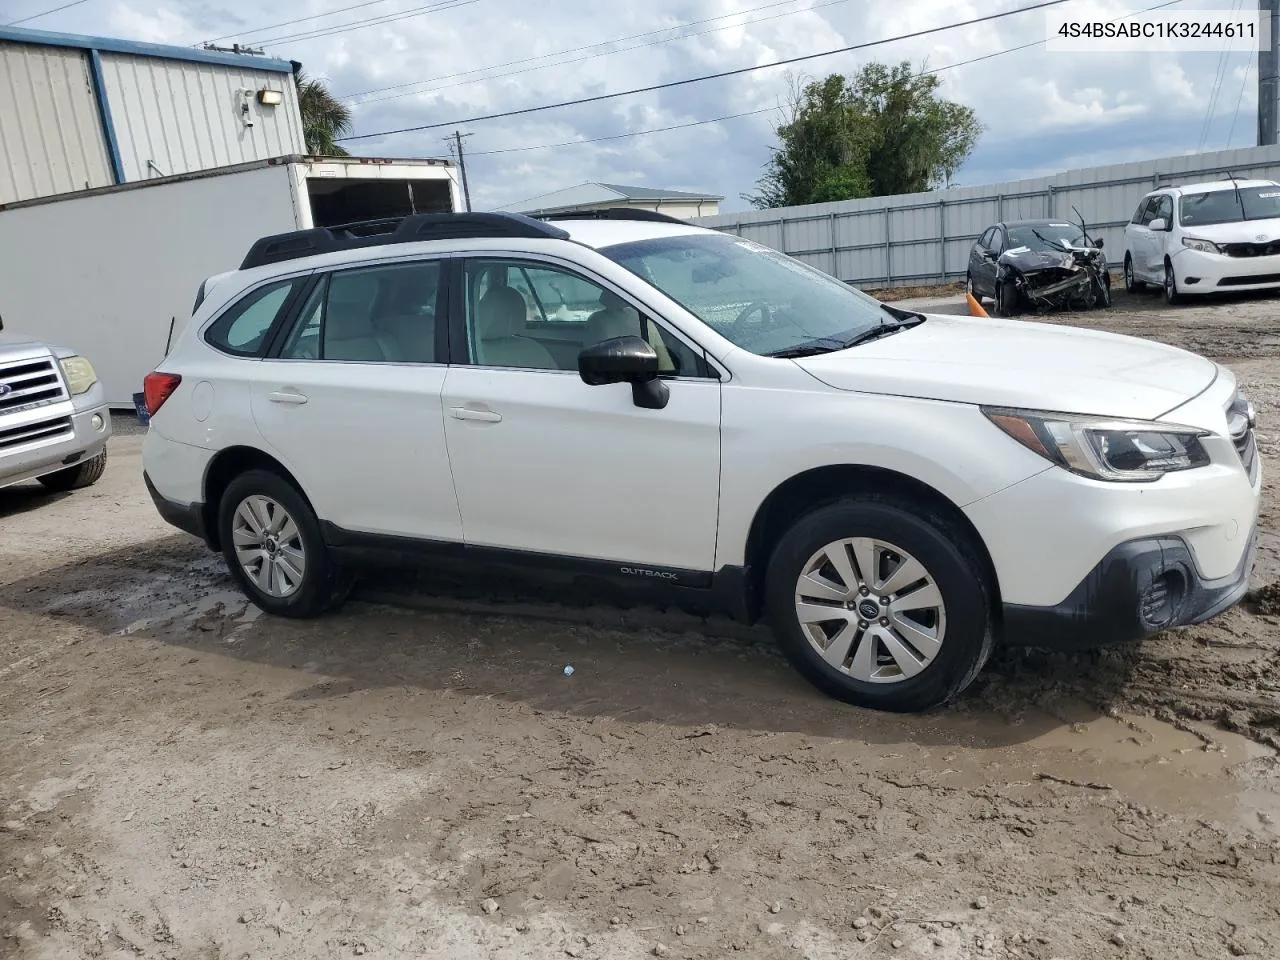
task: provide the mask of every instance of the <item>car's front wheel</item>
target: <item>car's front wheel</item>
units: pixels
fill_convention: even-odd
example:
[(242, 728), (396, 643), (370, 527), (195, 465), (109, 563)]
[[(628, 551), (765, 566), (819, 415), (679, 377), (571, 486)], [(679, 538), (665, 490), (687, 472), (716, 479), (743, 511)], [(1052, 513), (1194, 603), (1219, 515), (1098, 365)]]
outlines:
[(346, 596), (340, 572), (331, 561), (313, 510), (292, 484), (273, 472), (252, 469), (236, 477), (224, 491), (219, 512), (219, 536), (225, 558), (233, 578), (254, 603), (269, 613), (296, 618), (314, 617), (332, 608)]
[(1177, 287), (1176, 277), (1171, 263), (1166, 260), (1165, 267), (1165, 273), (1163, 285), (1163, 292), (1165, 303), (1171, 306), (1179, 304), (1182, 300), (1182, 296)]
[(1012, 279), (997, 280), (994, 304), (996, 315), (1003, 318), (1011, 318), (1017, 316), (1019, 304), (1019, 296), (1016, 284)]
[(860, 498), (840, 501), (807, 514), (780, 538), (766, 572), (766, 602), (773, 630), (790, 662), (814, 685), (833, 697), (864, 707), (903, 712), (921, 711), (950, 701), (972, 682), (991, 653), (993, 638), (987, 577), (966, 532), (924, 506), (880, 498)]
[(99, 454), (87, 460), (70, 467), (40, 477), (39, 482), (49, 490), (57, 492), (65, 492), (90, 486), (96, 483), (104, 474), (107, 461), (107, 452), (105, 448)]
[(1131, 255), (1126, 253), (1123, 264), (1124, 284), (1126, 293), (1133, 294), (1142, 292), (1145, 288), (1145, 283), (1136, 278)]

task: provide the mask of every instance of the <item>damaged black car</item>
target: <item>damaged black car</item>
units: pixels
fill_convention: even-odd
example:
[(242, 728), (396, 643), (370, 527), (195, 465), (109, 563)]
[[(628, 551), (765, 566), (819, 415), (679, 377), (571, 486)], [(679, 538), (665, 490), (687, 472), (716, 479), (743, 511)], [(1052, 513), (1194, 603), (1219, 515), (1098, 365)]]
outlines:
[(1083, 225), (1063, 220), (1046, 219), (1015, 221), (996, 224), (986, 230), (972, 248), (966, 279), (966, 288), (980, 304), (985, 297), (993, 301), (996, 315), (1010, 317), (1025, 312), (1044, 313), (1056, 310), (1085, 310), (1108, 307), (1111, 303), (1111, 278), (1101, 238), (1091, 238)]

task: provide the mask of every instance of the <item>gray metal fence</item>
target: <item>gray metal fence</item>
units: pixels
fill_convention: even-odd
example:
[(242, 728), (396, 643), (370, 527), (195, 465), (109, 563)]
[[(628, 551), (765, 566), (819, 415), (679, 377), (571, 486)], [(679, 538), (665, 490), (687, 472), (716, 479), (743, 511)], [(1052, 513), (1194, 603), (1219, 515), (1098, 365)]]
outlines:
[(785, 252), (856, 286), (871, 288), (932, 284), (964, 279), (971, 245), (989, 225), (1004, 220), (1047, 217), (1077, 219), (1073, 209), (1079, 209), (1092, 235), (1102, 236), (1112, 264), (1118, 265), (1123, 252), (1123, 230), (1144, 194), (1162, 184), (1235, 176), (1280, 180), (1280, 146), (1272, 145), (1073, 170), (1053, 176), (923, 193), (761, 210), (697, 219), (694, 223), (733, 233)]

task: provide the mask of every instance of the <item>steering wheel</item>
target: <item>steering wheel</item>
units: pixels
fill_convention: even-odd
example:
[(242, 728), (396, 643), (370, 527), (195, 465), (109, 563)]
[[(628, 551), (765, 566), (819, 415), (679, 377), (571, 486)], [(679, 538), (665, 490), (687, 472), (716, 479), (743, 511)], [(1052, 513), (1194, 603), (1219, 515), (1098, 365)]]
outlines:
[(773, 324), (774, 320), (773, 312), (769, 304), (764, 301), (753, 301), (739, 313), (735, 320), (735, 324), (741, 323), (748, 317), (757, 312), (760, 313), (762, 326), (768, 326)]

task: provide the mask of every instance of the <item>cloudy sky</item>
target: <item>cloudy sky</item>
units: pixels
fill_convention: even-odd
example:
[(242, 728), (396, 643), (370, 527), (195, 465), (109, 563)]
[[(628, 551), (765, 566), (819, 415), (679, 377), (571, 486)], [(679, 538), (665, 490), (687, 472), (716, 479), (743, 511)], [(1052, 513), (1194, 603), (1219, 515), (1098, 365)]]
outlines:
[[(732, 77), (505, 119), (468, 122), (474, 117), (683, 79), (873, 41), (1027, 5), (1033, 0), (602, 0), (317, 0), (272, 5), (256, 0), (81, 0), (67, 9), (21, 24), (33, 28), (190, 45), (207, 41), (252, 43), (281, 58), (298, 60), (353, 106), (357, 135), (448, 121), (446, 128), (357, 140), (346, 145), (355, 153), (383, 156), (446, 155), (444, 136), (456, 124), (465, 134), (473, 199), (477, 208), (493, 207), (589, 180), (723, 194), (722, 211), (742, 210), (774, 142), (772, 130), (791, 78), (852, 71), (873, 59), (937, 69), (1044, 39), (1044, 11)], [(1071, 54), (1047, 52), (1042, 44), (941, 71), (943, 95), (974, 107), (986, 130), (956, 182), (965, 186), (1092, 165), (1255, 144), (1256, 57), (1241, 40), (1225, 60), (1216, 53)], [(1071, 0), (1058, 11), (1105, 19), (1152, 6), (1160, 0)], [(72, 0), (0, 0), (0, 22), (20, 19)], [(1180, 0), (1175, 10), (1255, 8), (1254, 0)]]

